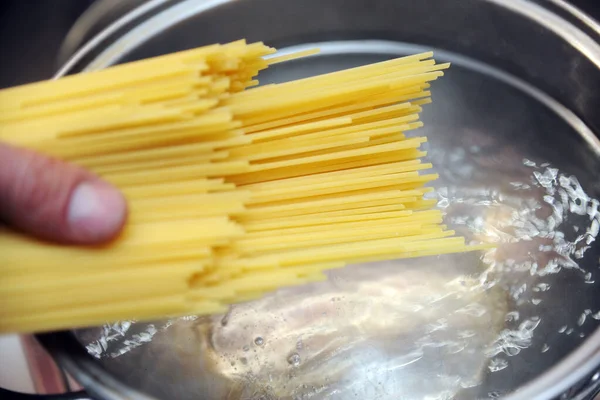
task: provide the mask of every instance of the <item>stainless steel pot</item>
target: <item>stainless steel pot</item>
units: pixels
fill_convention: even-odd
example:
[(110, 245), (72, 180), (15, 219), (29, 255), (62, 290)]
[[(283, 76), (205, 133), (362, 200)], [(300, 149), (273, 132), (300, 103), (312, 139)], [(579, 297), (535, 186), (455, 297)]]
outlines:
[(324, 55), (272, 68), (260, 77), (262, 82), (282, 81), (434, 48), (437, 58), (455, 63), (449, 73), (433, 87), (434, 104), (424, 112), (425, 133), (430, 139), (430, 157), (441, 176), (437, 184), (439, 205), (447, 210), (447, 222), (469, 238), (498, 243), (498, 250), (480, 256), (462, 255), (354, 266), (330, 274), (329, 282), (279, 291), (262, 300), (233, 307), (227, 315), (208, 318), (187, 318), (146, 324), (129, 322), (40, 337), (61, 363), (96, 397), (108, 399), (142, 398), (189, 399), (472, 399), (500, 397), (523, 400), (560, 398), (591, 399), (600, 385), (600, 245), (597, 238), (600, 221), (600, 26), (588, 16), (560, 0), (541, 1), (509, 0), (191, 0), (177, 1), (152, 0), (126, 14), (81, 47), (62, 68), (58, 75), (103, 68), (115, 64), (206, 44), (246, 38), (286, 49), (318, 44)]

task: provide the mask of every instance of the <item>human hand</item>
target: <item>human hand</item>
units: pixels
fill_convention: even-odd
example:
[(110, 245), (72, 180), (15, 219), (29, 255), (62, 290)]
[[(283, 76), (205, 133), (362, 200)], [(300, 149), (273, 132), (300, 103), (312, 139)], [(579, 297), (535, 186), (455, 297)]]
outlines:
[(62, 243), (83, 244), (95, 244), (105, 242), (116, 236), (124, 225), (128, 213), (125, 198), (118, 190), (89, 172), (75, 166), (45, 156), (32, 151), (0, 143), (0, 222), (20, 231), (40, 238)]

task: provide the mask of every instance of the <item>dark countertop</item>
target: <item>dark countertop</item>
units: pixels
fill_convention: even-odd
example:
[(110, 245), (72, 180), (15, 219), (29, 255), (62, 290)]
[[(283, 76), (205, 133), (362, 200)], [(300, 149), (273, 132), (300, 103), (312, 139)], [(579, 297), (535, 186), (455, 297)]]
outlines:
[[(66, 34), (75, 21), (94, 0), (0, 0), (0, 88), (8, 87), (44, 79), (50, 78), (57, 69), (56, 58), (58, 50)], [(600, 21), (600, 0), (572, 0), (571, 2), (587, 12)]]
[(74, 22), (94, 0), (0, 0), (0, 61), (0, 88), (31, 82), (51, 77), (56, 70), (56, 56), (62, 41)]

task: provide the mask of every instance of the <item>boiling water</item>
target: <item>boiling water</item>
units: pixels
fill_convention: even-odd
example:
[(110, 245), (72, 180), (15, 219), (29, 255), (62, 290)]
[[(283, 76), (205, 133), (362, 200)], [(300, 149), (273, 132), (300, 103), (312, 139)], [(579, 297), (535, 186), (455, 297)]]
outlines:
[[(599, 290), (597, 285), (600, 250), (596, 241), (600, 225), (600, 186), (596, 178), (600, 165), (597, 151), (585, 139), (585, 126), (557, 104), (515, 81), (463, 59), (442, 53), (440, 60), (457, 61), (442, 79), (432, 84), (434, 104), (427, 106), (423, 115), (425, 128), (410, 134), (428, 136), (429, 156), (441, 178), (435, 183), (438, 206), (446, 212), (446, 223), (470, 240), (497, 243), (497, 249), (486, 252), (357, 265), (331, 272), (327, 282), (280, 290), (260, 300), (235, 306), (225, 315), (197, 318), (191, 317), (148, 324), (126, 322), (77, 332), (92, 355), (132, 386), (162, 398), (247, 400), (288, 399), (356, 399), (366, 400), (494, 398), (508, 392), (543, 372), (575, 348), (600, 322)], [(263, 82), (282, 81), (386, 59), (406, 51), (395, 45), (357, 43), (354, 47), (325, 46), (327, 55), (272, 68), (261, 76)]]

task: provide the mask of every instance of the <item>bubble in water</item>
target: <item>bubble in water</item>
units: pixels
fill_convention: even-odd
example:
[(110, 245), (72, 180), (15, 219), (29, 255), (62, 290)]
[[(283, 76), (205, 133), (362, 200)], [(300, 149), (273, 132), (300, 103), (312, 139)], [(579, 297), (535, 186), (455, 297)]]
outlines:
[(445, 343), (446, 351), (450, 354), (456, 354), (462, 351), (466, 348), (467, 345), (465, 341), (449, 341)]
[(508, 367), (508, 362), (501, 358), (496, 358), (498, 357), (491, 359), (489, 364), (488, 367), (491, 372), (496, 372), (504, 369)]
[(591, 315), (592, 318), (596, 320), (600, 320), (600, 311), (597, 312)]
[(244, 345), (246, 346), (243, 346), (243, 351), (247, 352), (248, 350), (249, 352), (250, 348), (248, 345)]
[(224, 328), (228, 324), (231, 313), (231, 311), (229, 311), (229, 312), (225, 314), (221, 320), (221, 324)]
[(543, 353), (547, 352), (550, 348), (547, 344), (544, 344), (542, 347), (541, 352)]
[(565, 325), (561, 327), (558, 331), (558, 333), (564, 333), (567, 329), (568, 327)]
[(507, 313), (505, 317), (505, 321), (509, 322), (512, 321), (518, 321), (520, 316), (518, 311), (511, 311)]
[(531, 303), (534, 305), (539, 305), (542, 301), (542, 300), (537, 298), (533, 298), (532, 300), (531, 298)]
[(437, 331), (442, 331), (447, 329), (448, 327), (448, 321), (444, 318), (442, 318), (437, 320), (437, 321), (433, 323), (428, 325), (427, 330), (428, 333), (433, 333)]
[(487, 313), (487, 309), (485, 307), (478, 303), (471, 303), (464, 307), (455, 311), (457, 313), (465, 314), (470, 316), (477, 317), (481, 317)]
[(462, 339), (465, 339), (476, 336), (476, 332), (471, 330), (463, 330), (465, 331), (460, 331), (457, 336)]
[(511, 356), (519, 354), (522, 349), (528, 348), (531, 344), (534, 332), (541, 320), (535, 316), (531, 318), (523, 321), (516, 330), (512, 330), (506, 329), (501, 332), (496, 340), (486, 351), (487, 357), (493, 357), (501, 353)]
[(288, 363), (293, 366), (296, 367), (300, 365), (301, 361), (300, 355), (297, 353), (292, 353), (287, 359)]
[(585, 312), (583, 312), (578, 319), (577, 324), (579, 325), (577, 326), (581, 326), (585, 323), (587, 315)]
[(299, 339), (296, 344), (296, 349), (298, 350), (302, 350), (304, 346), (303, 341), (300, 339)]
[(260, 337), (256, 337), (254, 341), (255, 345), (259, 346), (263, 346), (264, 344), (264, 340), (263, 338), (259, 336)]
[(544, 283), (538, 283), (533, 289), (534, 292), (542, 292), (546, 291), (550, 289), (550, 284)]
[(593, 239), (597, 237), (599, 235), (600, 231), (600, 223), (597, 219), (593, 219), (589, 228), (588, 227), (587, 235)]
[[(473, 378), (475, 379), (471, 379), (461, 380), (460, 385), (460, 387), (465, 389), (472, 388), (479, 386), (481, 382), (480, 381), (479, 379)], [(451, 398), (454, 397), (453, 395)]]
[(556, 182), (556, 174), (557, 170), (549, 168), (542, 173), (538, 171), (534, 171), (533, 174), (537, 182), (543, 187), (552, 191), (554, 186)]
[(520, 296), (526, 292), (527, 290), (527, 285), (528, 284), (524, 283), (518, 287), (511, 287), (511, 294), (514, 300), (518, 300)]

